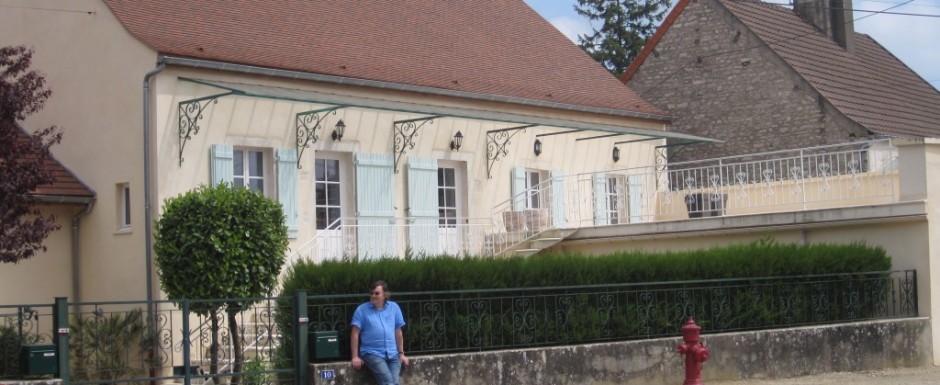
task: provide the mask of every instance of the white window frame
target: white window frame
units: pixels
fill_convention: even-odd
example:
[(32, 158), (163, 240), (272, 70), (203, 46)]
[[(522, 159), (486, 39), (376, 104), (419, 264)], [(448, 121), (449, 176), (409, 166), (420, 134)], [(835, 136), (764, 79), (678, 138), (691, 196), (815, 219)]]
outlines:
[(608, 224), (614, 224), (629, 223), (627, 215), (628, 210), (625, 199), (627, 188), (627, 180), (624, 175), (614, 174), (606, 174), (606, 190), (604, 193), (604, 198), (607, 204), (606, 211), (606, 217), (608, 220)]
[(547, 198), (541, 188), (545, 182), (549, 180), (549, 174), (547, 170), (529, 169), (525, 169), (525, 209), (540, 209), (545, 207), (547, 203), (546, 198)]
[[(344, 190), (343, 186), (345, 178), (343, 170), (343, 160), (335, 157), (317, 157), (314, 161), (314, 171), (313, 175), (314, 189), (314, 205), (315, 227), (318, 230), (327, 230), (329, 225), (336, 220), (343, 217), (343, 208), (344, 204), (347, 200), (344, 196)], [(325, 199), (326, 204), (319, 204), (318, 199), (318, 186), (322, 184), (326, 186), (335, 185), (338, 187), (338, 204), (334, 205), (329, 205), (329, 194)], [(318, 175), (321, 163), (325, 164), (331, 162), (336, 162), (337, 170), (337, 181), (330, 181), (325, 179), (321, 181), (320, 176)], [(319, 209), (325, 209), (327, 213), (327, 218), (324, 226), (321, 226), (320, 217), (317, 213), (321, 210)], [(328, 214), (331, 208), (339, 209), (339, 216), (336, 218), (330, 218)], [(326, 187), (324, 191), (330, 191)]]
[(464, 162), (460, 162), (444, 160), (438, 160), (438, 174), (443, 170), (453, 170), (454, 174), (454, 186), (442, 186), (439, 179), (436, 188), (438, 195), (438, 210), (440, 214), (445, 208), (440, 205), (440, 192), (442, 188), (452, 189), (454, 192), (454, 199), (453, 206), (445, 209), (454, 209), (454, 221), (445, 224), (445, 217), (440, 215), (439, 227), (455, 227), (455, 225), (460, 224), (460, 220), (467, 218), (467, 197), (466, 166)]
[(132, 229), (131, 196), (130, 184), (127, 182), (116, 184), (117, 206), (117, 212), (118, 230), (122, 232), (126, 232)]
[[(249, 188), (251, 180), (261, 180), (261, 194), (268, 197), (273, 197), (275, 190), (273, 184), (275, 179), (274, 164), (271, 149), (254, 147), (239, 147), (235, 146), (233, 150), (232, 158), (233, 166), (233, 177), (232, 182), (235, 187)], [(251, 168), (250, 165), (251, 158), (248, 154), (260, 154), (262, 163), (261, 168), (262, 175), (258, 176), (249, 174)], [(240, 166), (242, 170), (241, 176), (237, 173), (239, 152), (240, 153), (242, 162)], [(241, 178), (241, 183), (238, 182)]]

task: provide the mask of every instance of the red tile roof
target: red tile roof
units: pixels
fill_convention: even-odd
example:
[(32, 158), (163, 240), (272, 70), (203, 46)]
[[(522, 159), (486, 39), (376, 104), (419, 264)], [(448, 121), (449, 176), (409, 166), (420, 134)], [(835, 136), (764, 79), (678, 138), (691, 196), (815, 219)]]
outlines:
[[(72, 172), (53, 157), (49, 156), (43, 163), (43, 168), (52, 174), (54, 182), (47, 185), (38, 186), (29, 193), (28, 195), (54, 197), (64, 197), (87, 198), (95, 197), (96, 194), (75, 176)], [(28, 135), (23, 129), (18, 130), (22, 135), (17, 138), (18, 141), (24, 142), (29, 140)], [(36, 159), (34, 158), (25, 158), (28, 159)]]
[[(849, 53), (802, 19), (790, 8), (757, 1), (718, 0), (731, 14), (742, 22), (840, 111), (849, 118), (876, 134), (905, 137), (940, 137), (940, 93), (869, 36), (855, 33), (855, 51)], [(642, 58), (632, 63), (631, 68), (642, 65)], [(656, 35), (664, 35), (668, 27), (658, 29)], [(648, 54), (654, 47), (649, 45), (642, 51)], [(673, 12), (681, 13), (682, 8), (677, 6)], [(629, 69), (625, 75), (635, 73)]]
[(107, 5), (132, 35), (161, 54), (451, 90), (656, 115), (659, 121), (666, 113), (643, 100), (616, 79), (521, 0), (484, 0), (462, 1), (430, 0), (286, 0), (268, 1), (246, 0), (105, 0)]

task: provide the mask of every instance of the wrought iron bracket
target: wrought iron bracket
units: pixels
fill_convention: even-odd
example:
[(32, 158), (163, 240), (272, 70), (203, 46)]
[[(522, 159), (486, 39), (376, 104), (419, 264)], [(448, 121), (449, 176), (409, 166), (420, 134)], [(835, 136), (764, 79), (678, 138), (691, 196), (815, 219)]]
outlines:
[(297, 161), (297, 168), (301, 170), (301, 158), (304, 150), (317, 142), (320, 139), (316, 131), (322, 128), (320, 124), (323, 119), (331, 113), (336, 116), (336, 110), (346, 106), (339, 105), (333, 107), (308, 111), (303, 112), (296, 114), (295, 119), (296, 139)]
[(501, 158), (509, 154), (507, 147), (511, 142), (512, 137), (521, 132), (523, 132), (528, 128), (538, 126), (534, 124), (515, 127), (486, 131), (486, 138), (487, 173), (488, 179), (492, 179), (492, 169), (496, 162)]
[(183, 162), (183, 153), (186, 143), (194, 135), (198, 134), (200, 129), (199, 122), (203, 117), (202, 114), (205, 109), (210, 103), (215, 104), (220, 97), (227, 96), (235, 92), (227, 92), (225, 93), (202, 97), (179, 102), (178, 109), (179, 162), (180, 167)]
[(421, 127), (428, 123), (433, 123), (433, 120), (441, 116), (426, 117), (396, 121), (393, 122), (394, 135), (393, 146), (395, 155), (394, 162), (394, 172), (399, 174), (399, 166), (401, 158), (408, 149), (413, 149), (415, 145), (414, 139)]

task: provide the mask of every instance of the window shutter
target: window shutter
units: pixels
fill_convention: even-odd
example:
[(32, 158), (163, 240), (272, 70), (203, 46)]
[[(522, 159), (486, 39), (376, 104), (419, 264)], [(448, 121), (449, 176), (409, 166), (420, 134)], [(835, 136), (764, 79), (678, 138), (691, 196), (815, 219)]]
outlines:
[(594, 209), (594, 222), (595, 226), (607, 225), (609, 223), (607, 216), (608, 206), (606, 197), (607, 187), (607, 182), (606, 175), (602, 173), (595, 173), (593, 176)]
[(376, 154), (356, 153), (355, 157), (356, 179), (356, 192), (358, 232), (357, 236), (358, 254), (361, 259), (378, 258), (397, 255), (397, 242), (394, 229), (393, 172), (393, 159), (392, 154)]
[(233, 155), (233, 146), (224, 144), (215, 144), (210, 147), (210, 182), (211, 186), (215, 186), (223, 182), (232, 185), (234, 178)]
[(643, 214), (642, 210), (643, 198), (643, 189), (641, 176), (637, 175), (631, 175), (627, 177), (629, 200), (628, 202), (629, 206), (629, 211), (630, 223), (634, 223), (643, 222)]
[(513, 167), (512, 172), (511, 190), (512, 198), (512, 209), (515, 211), (520, 211), (525, 209), (526, 205), (526, 195), (525, 193), (526, 187), (525, 168), (521, 167)]
[(565, 188), (563, 171), (559, 170), (553, 170), (550, 174), (552, 179), (551, 184), (551, 198), (552, 220), (552, 227), (557, 228), (562, 228), (567, 227), (565, 207)]
[(297, 153), (295, 148), (282, 148), (276, 150), (277, 180), (277, 186), (278, 200), (283, 207), (288, 234), (288, 238), (296, 238), (299, 228), (299, 217), (297, 205)]
[(416, 255), (439, 255), (440, 247), (438, 233), (438, 224), (439, 220), (437, 190), (437, 160), (429, 158), (409, 157), (408, 162), (408, 211), (412, 221), (409, 228), (409, 244)]

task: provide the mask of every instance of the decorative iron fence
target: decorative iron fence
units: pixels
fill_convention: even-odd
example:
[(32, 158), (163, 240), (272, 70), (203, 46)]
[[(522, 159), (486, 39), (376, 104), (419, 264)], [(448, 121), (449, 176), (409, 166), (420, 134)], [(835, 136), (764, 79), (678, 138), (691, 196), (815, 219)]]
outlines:
[[(706, 333), (751, 330), (880, 319), (918, 316), (915, 271), (896, 271), (859, 274), (633, 284), (602, 286), (438, 292), (428, 293), (396, 293), (394, 299), (401, 307), (406, 319), (405, 340), (407, 352), (417, 354), (491, 350), (604, 341), (626, 340), (680, 335), (683, 322), (691, 315)], [(341, 355), (349, 357), (348, 324), (356, 307), (365, 300), (365, 296), (312, 296), (308, 298), (310, 330), (337, 330), (341, 338)]]
[[(274, 353), (283, 333), (274, 321), (278, 298), (256, 298), (206, 301), (157, 301), (153, 303), (153, 311), (148, 317), (147, 302), (97, 302), (62, 304), (59, 310), (54, 310), (56, 305), (37, 305), (0, 308), (18, 310), (0, 315), (0, 354), (14, 353), (18, 359), (20, 346), (24, 343), (58, 344), (54, 335), (53, 318), (62, 317), (67, 320), (67, 331), (57, 333), (66, 336), (67, 346), (63, 349), (57, 345), (57, 352), (68, 352), (68, 373), (58, 375), (73, 384), (101, 384), (167, 381), (175, 383), (199, 384), (218, 383), (240, 373), (246, 385), (269, 385), (281, 382), (293, 382), (295, 374), (293, 370), (277, 369), (285, 366)], [(255, 304), (235, 314), (236, 334), (224, 310), (238, 302)], [(0, 370), (12, 362), (16, 367), (0, 373), (0, 379), (23, 376), (16, 360), (0, 360)], [(5, 331), (10, 328), (16, 337), (18, 324), (23, 324), (17, 341), (7, 341)], [(217, 308), (215, 317), (197, 314), (195, 309)], [(219, 347), (214, 372), (211, 352), (214, 345)], [(235, 361), (235, 349), (242, 351), (242, 361)], [(241, 371), (234, 371), (237, 362), (241, 367)]]
[(0, 379), (9, 378), (20, 374), (20, 346), (36, 344), (52, 344), (52, 312), (53, 306), (49, 304), (26, 304), (28, 305), (0, 306)]

